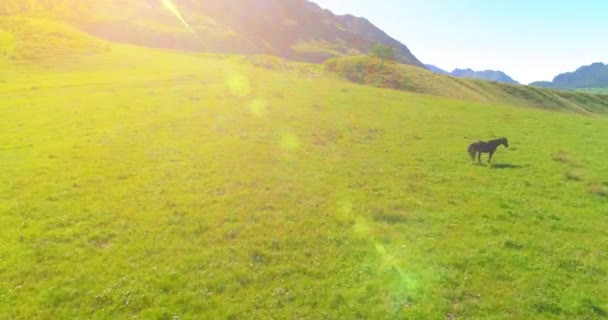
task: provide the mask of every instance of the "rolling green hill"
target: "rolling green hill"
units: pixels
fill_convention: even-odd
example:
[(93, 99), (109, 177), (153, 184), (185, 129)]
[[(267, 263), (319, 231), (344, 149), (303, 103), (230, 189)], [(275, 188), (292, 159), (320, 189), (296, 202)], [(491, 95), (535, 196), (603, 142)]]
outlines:
[(608, 95), (583, 92), (575, 92), (543, 89), (535, 87), (500, 83), (473, 79), (465, 79), (444, 75), (437, 74), (424, 69), (398, 64), (383, 64), (375, 59), (367, 56), (356, 56), (328, 60), (324, 65), (326, 70), (340, 74), (341, 76), (354, 82), (376, 86), (472, 101), (495, 104), (512, 105), (543, 108), (544, 109), (570, 111), (584, 114), (597, 113), (604, 113), (608, 111)]
[(74, 59), (78, 60), (88, 56), (97, 55), (108, 51), (111, 45), (95, 37), (83, 33), (64, 23), (42, 19), (34, 19), (6, 17), (0, 17), (0, 42), (2, 49), (0, 56), (7, 62), (18, 64), (42, 64), (69, 63)]
[[(358, 68), (372, 66), (370, 60), (336, 60), (333, 69), (359, 82), (424, 92), (420, 94), (352, 83), (318, 65), (288, 62), (274, 57), (184, 53), (108, 43), (46, 18), (4, 18), (0, 18), (0, 40), (7, 48), (0, 59), (0, 164), (0, 319), (398, 319), (600, 319), (608, 314), (608, 264), (605, 226), (608, 222), (608, 149), (599, 147), (608, 139), (605, 115), (591, 116), (521, 107), (517, 92), (555, 93), (440, 76), (399, 65), (363, 76)], [(511, 148), (497, 150), (492, 167), (472, 165), (465, 150), (469, 142), (507, 135)]]
[(608, 94), (608, 88), (584, 88), (582, 89), (577, 89), (577, 91), (593, 93), (602, 94)]
[(126, 0), (77, 1), (71, 0), (48, 1), (40, 0), (5, 0), (0, 5), (0, 15), (23, 15), (64, 20), (91, 34), (111, 41), (152, 47), (200, 52), (231, 53), (249, 54), (256, 53), (277, 55), (291, 60), (321, 62), (331, 57), (368, 52), (375, 43), (393, 46), (397, 61), (425, 68), (405, 45), (392, 38), (365, 19), (349, 15), (338, 16), (306, 0), (206, 0), (202, 1), (188, 0), (173, 0), (188, 26), (179, 21), (160, 0), (150, 1)]

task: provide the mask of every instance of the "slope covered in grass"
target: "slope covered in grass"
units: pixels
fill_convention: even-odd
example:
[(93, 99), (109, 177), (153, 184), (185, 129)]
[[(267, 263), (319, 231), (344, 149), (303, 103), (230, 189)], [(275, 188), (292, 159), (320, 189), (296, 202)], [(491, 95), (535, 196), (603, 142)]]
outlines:
[(529, 86), (514, 85), (471, 79), (462, 79), (433, 73), (427, 70), (410, 66), (392, 63), (383, 63), (373, 58), (365, 56), (357, 56), (333, 59), (325, 63), (325, 70), (337, 73), (350, 80), (359, 83), (389, 88), (480, 102), (497, 104), (525, 106), (553, 110), (571, 111), (584, 114), (595, 113), (604, 113), (608, 111), (608, 95), (595, 94), (584, 92), (574, 92), (543, 89)]
[(55, 63), (67, 63), (90, 56), (99, 54), (109, 50), (109, 45), (99, 39), (78, 31), (72, 27), (64, 23), (43, 19), (0, 17), (0, 56), (6, 63), (11, 60), (13, 64), (42, 64), (51, 65)]
[[(124, 318), (167, 319), (286, 319), (595, 319), (608, 313), (608, 263), (605, 225), (608, 221), (608, 148), (597, 148), (608, 139), (607, 119), (527, 108), (495, 106), (357, 85), (324, 73), (318, 67), (262, 57), (192, 55), (113, 45), (105, 53), (72, 57), (43, 69), (11, 61), (8, 67), (15, 75), (0, 82), (0, 226), (0, 319)], [(465, 150), (471, 141), (507, 135), (512, 148), (497, 150), (494, 167), (471, 165)]]
[(608, 88), (587, 88), (583, 89), (577, 89), (577, 91), (586, 92), (596, 93), (603, 94), (608, 94)]
[(168, 1), (175, 9), (165, 6), (162, 1), (116, 0), (82, 1), (71, 0), (3, 0), (0, 4), (0, 16), (26, 16), (41, 17), (68, 22), (86, 32), (110, 41), (159, 48), (204, 52), (239, 54), (270, 54), (298, 61), (321, 62), (331, 57), (357, 53), (367, 53), (373, 45), (379, 43), (393, 47), (396, 59), (403, 63), (424, 67), (405, 45), (392, 38), (366, 19), (347, 15), (336, 15), (307, 0), (176, 0)]

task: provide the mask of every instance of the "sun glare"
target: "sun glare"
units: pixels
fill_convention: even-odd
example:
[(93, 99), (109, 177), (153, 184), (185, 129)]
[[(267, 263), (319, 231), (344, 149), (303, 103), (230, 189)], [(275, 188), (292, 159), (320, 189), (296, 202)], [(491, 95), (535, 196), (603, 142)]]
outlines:
[(196, 33), (183, 17), (177, 8), (171, 0), (161, 0), (161, 1), (165, 8), (171, 12), (177, 19), (181, 21), (184, 26), (196, 37), (198, 38), (198, 36)]

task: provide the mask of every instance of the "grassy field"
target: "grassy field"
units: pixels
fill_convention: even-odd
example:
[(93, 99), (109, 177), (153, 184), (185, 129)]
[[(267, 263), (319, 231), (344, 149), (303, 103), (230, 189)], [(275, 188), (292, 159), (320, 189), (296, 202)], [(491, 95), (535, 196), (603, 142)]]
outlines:
[[(0, 57), (0, 220), (0, 319), (507, 319), (604, 319), (608, 314), (608, 161), (606, 118), (528, 108), (484, 104), (357, 85), (322, 71), (322, 67), (240, 56), (191, 55), (107, 44), (91, 40), (78, 53), (41, 50), (37, 56), (19, 55)], [(498, 149), (493, 166), (472, 165), (465, 149), (471, 141), (507, 136), (512, 147)], [(31, 44), (11, 30), (0, 35), (17, 52)], [(84, 44), (86, 39), (75, 33), (70, 37)]]

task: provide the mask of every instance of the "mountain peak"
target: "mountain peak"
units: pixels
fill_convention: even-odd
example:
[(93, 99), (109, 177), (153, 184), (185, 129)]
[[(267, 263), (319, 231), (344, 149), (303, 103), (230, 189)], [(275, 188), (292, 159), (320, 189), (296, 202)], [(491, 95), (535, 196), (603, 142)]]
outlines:
[(579, 67), (576, 71), (563, 73), (556, 76), (552, 82), (542, 81), (530, 83), (531, 85), (539, 87), (546, 87), (564, 89), (602, 88), (608, 88), (608, 65), (601, 62), (596, 62), (589, 65)]
[(452, 74), (456, 73), (471, 72), (476, 72), (470, 68), (461, 69), (457, 68), (455, 68), (452, 72)]
[(470, 68), (461, 69), (456, 67), (452, 72), (448, 72), (433, 65), (428, 65), (427, 63), (426, 67), (430, 70), (436, 73), (450, 75), (455, 77), (466, 78), (472, 78), (498, 82), (517, 84), (519, 83), (514, 80), (508, 75), (501, 71), (489, 70), (479, 71), (475, 71)]

